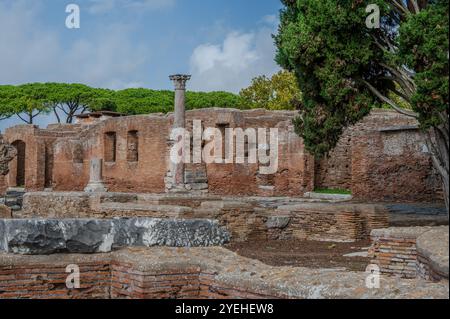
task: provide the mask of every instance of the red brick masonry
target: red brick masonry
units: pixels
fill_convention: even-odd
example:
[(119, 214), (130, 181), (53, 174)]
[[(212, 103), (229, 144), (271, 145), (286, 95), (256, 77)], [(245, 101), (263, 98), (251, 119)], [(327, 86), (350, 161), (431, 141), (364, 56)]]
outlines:
[[(66, 299), (85, 298), (221, 298), (407, 298), (449, 298), (448, 282), (432, 283), (419, 279), (405, 280), (382, 276), (380, 289), (366, 289), (366, 274), (362, 272), (285, 267), (272, 267), (257, 261), (241, 257), (223, 248), (154, 248), (125, 249), (110, 254), (76, 255), (25, 256), (0, 254), (0, 299), (11, 298), (62, 298)], [(65, 272), (66, 266), (74, 263), (80, 267), (80, 289), (68, 289), (65, 284), (68, 273)]]
[(380, 268), (380, 272), (395, 275), (404, 278), (414, 278), (419, 277), (435, 281), (444, 280), (448, 281), (449, 273), (448, 244), (449, 246), (449, 231), (448, 226), (441, 226), (439, 227), (404, 227), (380, 229), (373, 230), (371, 234), (372, 245), (369, 253), (373, 259), (372, 263), (377, 264)]
[(350, 242), (368, 238), (372, 229), (388, 227), (388, 213), (383, 205), (336, 202), (317, 202), (313, 200), (299, 199), (243, 197), (223, 198), (207, 195), (194, 197), (190, 196), (158, 195), (147, 196), (143, 194), (109, 194), (89, 195), (85, 193), (36, 192), (25, 194), (23, 211), (16, 213), (16, 218), (105, 218), (128, 217), (177, 218), (189, 219), (196, 218), (217, 220), (228, 229), (232, 236), (231, 240), (241, 242), (251, 240), (265, 240), (269, 239), (288, 240), (345, 241)]
[[(442, 200), (441, 183), (433, 167), (422, 133), (418, 130), (417, 123), (409, 118), (388, 110), (375, 110), (361, 122), (347, 129), (335, 149), (328, 158), (318, 161), (306, 152), (303, 141), (294, 131), (292, 120), (297, 113), (285, 111), (217, 109), (190, 110), (186, 115), (186, 127), (191, 128), (193, 120), (201, 120), (204, 127), (257, 128), (279, 128), (278, 171), (271, 175), (259, 175), (259, 164), (204, 164), (187, 168), (187, 178), (199, 182), (200, 189), (221, 195), (300, 196), (317, 188), (343, 188), (352, 190), (354, 198), (365, 200), (384, 200), (431, 201)], [(173, 121), (173, 115), (153, 115), (112, 118), (87, 125), (52, 125), (46, 129), (25, 125), (9, 128), (5, 131), (4, 140), (10, 143), (25, 143), (25, 172), (18, 165), (16, 160), (11, 161), (9, 175), (0, 179), (0, 194), (8, 187), (19, 186), (17, 176), (25, 175), (25, 187), (27, 191), (41, 191), (49, 187), (56, 191), (82, 191), (88, 183), (90, 159), (95, 158), (104, 159), (103, 169), (104, 181), (109, 191), (133, 193), (162, 193), (166, 191), (165, 177), (169, 168), (168, 163), (170, 148), (167, 141)]]

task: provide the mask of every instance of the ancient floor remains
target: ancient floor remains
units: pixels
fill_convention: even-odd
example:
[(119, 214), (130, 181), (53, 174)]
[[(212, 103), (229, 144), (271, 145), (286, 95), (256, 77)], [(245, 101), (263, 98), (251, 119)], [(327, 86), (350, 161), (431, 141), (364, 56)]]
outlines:
[[(106, 254), (31, 256), (0, 254), (0, 298), (340, 298), (449, 298), (448, 282), (433, 283), (422, 279), (400, 279), (382, 275), (379, 289), (367, 289), (366, 284), (367, 273), (361, 272), (354, 272), (331, 269), (315, 269), (288, 267), (272, 267), (257, 261), (238, 256), (226, 249), (218, 247), (204, 248), (178, 248), (155, 247), (151, 248), (129, 248)], [(75, 264), (79, 266), (81, 273), (80, 277), (81, 289), (70, 290), (65, 287), (66, 274), (66, 265)]]

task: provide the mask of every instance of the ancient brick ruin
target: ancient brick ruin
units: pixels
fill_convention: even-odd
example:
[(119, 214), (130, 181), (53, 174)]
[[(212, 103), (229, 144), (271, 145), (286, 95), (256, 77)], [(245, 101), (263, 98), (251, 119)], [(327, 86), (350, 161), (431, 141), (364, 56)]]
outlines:
[[(291, 122), (296, 112), (258, 110), (244, 111), (229, 109), (206, 109), (186, 112), (186, 127), (191, 129), (193, 119), (200, 119), (206, 127), (243, 127), (241, 128), (278, 127), (280, 134), (278, 171), (271, 175), (260, 175), (258, 164), (186, 164), (185, 179), (193, 192), (206, 192), (217, 195), (282, 196), (300, 196), (317, 188), (338, 188), (351, 190), (354, 198), (365, 200), (437, 201), (441, 199), (439, 179), (433, 170), (430, 158), (418, 127), (408, 118), (386, 110), (376, 110), (362, 122), (347, 130), (335, 150), (325, 159), (317, 161), (305, 151), (301, 138), (296, 135)], [(168, 139), (173, 123), (173, 115), (148, 115), (142, 116), (114, 117), (96, 121), (80, 119), (79, 124), (69, 125), (51, 125), (46, 129), (29, 126), (17, 126), (6, 130), (2, 139), (17, 148), (18, 156), (11, 162), (9, 175), (0, 178), (0, 188), (3, 194), (8, 187), (23, 187), (28, 191), (41, 191), (48, 189), (55, 191), (84, 191), (90, 179), (90, 164), (92, 159), (103, 159), (103, 183), (110, 192), (163, 193), (167, 192), (165, 180), (170, 169), (168, 161), (170, 146)]]
[[(375, 110), (361, 122), (347, 129), (334, 150), (325, 158), (317, 160), (306, 151), (302, 140), (294, 131), (292, 121), (297, 112), (285, 111), (223, 109), (214, 108), (184, 111), (184, 93), (187, 76), (171, 76), (176, 85), (175, 113), (127, 116), (112, 112), (97, 112), (78, 116), (76, 124), (50, 125), (44, 129), (29, 124), (8, 128), (3, 135), (4, 147), (0, 188), (6, 206), (0, 204), (0, 298), (268, 298), (415, 298), (425, 297), (448, 298), (448, 254), (442, 258), (442, 248), (430, 245), (424, 231), (411, 233), (392, 230), (386, 202), (437, 203), (442, 201), (441, 183), (433, 168), (424, 138), (415, 121), (390, 110)], [(238, 255), (220, 246), (230, 243), (277, 241), (357, 242), (371, 238), (373, 244), (369, 252), (373, 264), (378, 265), (382, 273), (414, 279), (408, 282), (387, 276), (382, 279), (383, 289), (373, 291), (365, 286), (366, 273), (340, 270), (274, 267)], [(212, 127), (223, 133), (228, 128), (278, 128), (278, 168), (274, 174), (261, 174), (262, 163), (174, 163), (170, 160), (171, 149), (176, 142), (171, 136), (173, 128), (186, 128), (193, 135), (194, 122), (200, 120), (203, 128)], [(78, 264), (84, 279), (81, 288), (73, 290), (65, 286), (65, 269), (68, 264)], [(313, 193), (318, 188), (347, 189), (352, 195), (319, 195)], [(244, 147), (246, 160), (252, 143), (247, 137)], [(438, 228), (448, 239), (448, 226)]]

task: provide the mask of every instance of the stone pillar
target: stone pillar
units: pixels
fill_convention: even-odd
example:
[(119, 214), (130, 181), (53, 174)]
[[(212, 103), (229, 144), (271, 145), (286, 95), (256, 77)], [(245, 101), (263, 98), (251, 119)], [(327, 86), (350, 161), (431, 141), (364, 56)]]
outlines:
[(85, 189), (85, 192), (93, 193), (96, 192), (107, 192), (107, 188), (104, 185), (102, 179), (102, 163), (103, 163), (102, 159), (92, 159), (90, 162), (90, 180), (88, 184)]
[[(174, 122), (173, 129), (181, 128), (185, 128), (185, 102), (186, 82), (192, 77), (189, 75), (179, 75), (173, 75), (169, 77), (173, 82), (175, 86), (175, 95)], [(183, 186), (184, 188), (184, 175), (185, 167), (184, 163), (175, 164), (171, 162), (171, 170), (173, 181), (174, 187)]]

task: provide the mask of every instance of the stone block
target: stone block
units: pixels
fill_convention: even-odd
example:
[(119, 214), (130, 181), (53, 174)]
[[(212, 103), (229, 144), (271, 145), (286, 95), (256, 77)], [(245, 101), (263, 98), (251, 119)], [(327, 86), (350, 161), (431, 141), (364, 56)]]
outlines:
[(210, 246), (220, 245), (224, 244), (230, 240), (230, 234), (222, 227), (220, 227), (217, 221), (211, 220), (198, 219), (186, 220), (142, 218), (133, 218), (131, 219), (118, 219), (114, 220), (116, 232), (114, 242), (114, 247), (141, 246), (145, 246), (149, 247), (154, 246), (185, 247)]
[(352, 199), (353, 197), (352, 195), (346, 194), (328, 194), (311, 192), (307, 192), (304, 196), (308, 198), (315, 199), (325, 200), (342, 201), (348, 201)]
[(18, 254), (31, 255), (45, 255), (57, 253), (82, 253), (86, 254), (93, 253), (109, 252), (115, 248), (134, 246), (158, 246), (181, 247), (214, 246), (224, 244), (230, 240), (230, 236), (227, 230), (219, 225), (218, 221), (205, 219), (194, 219), (190, 220), (176, 219), (136, 218), (129, 219), (124, 218), (116, 219), (6, 219), (0, 220), (0, 250)]
[(271, 216), (273, 217), (269, 217), (266, 223), (267, 228), (272, 229), (276, 228), (281, 229), (283, 229), (287, 227), (291, 219), (290, 217), (286, 216)]
[(50, 219), (13, 219), (9, 220), (4, 220), (4, 228), (3, 237), (4, 243), (3, 248), (9, 252), (30, 255), (44, 255), (56, 253), (85, 253), (110, 252), (113, 241), (113, 225), (111, 220), (77, 219), (64, 220)]

